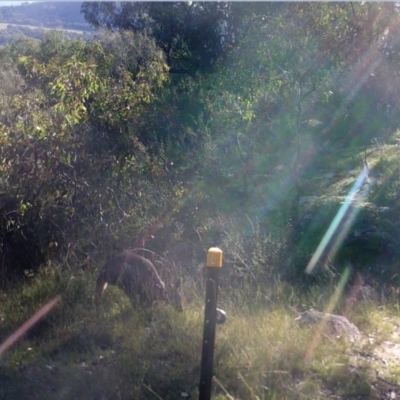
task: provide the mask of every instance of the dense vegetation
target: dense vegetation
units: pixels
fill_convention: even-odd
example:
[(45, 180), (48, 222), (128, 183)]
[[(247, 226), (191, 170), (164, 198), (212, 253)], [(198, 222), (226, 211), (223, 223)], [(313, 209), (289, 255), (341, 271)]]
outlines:
[[(8, 24), (4, 29), (0, 30), (0, 46), (10, 44), (18, 37), (26, 37), (40, 40), (43, 36), (50, 28), (31, 27), (23, 25), (14, 25)], [(77, 31), (67, 31), (63, 31), (65, 38), (72, 39), (81, 39), (88, 40), (93, 37), (93, 33), (89, 32)]]
[[(199, 349), (192, 344), (201, 334), (203, 282), (200, 267), (210, 246), (222, 247), (226, 265), (221, 277), (221, 299), (233, 314), (217, 352), (217, 392), (221, 398), (278, 399), (297, 398), (299, 392), (310, 398), (327, 398), (331, 394), (380, 398), (381, 390), (370, 384), (369, 369), (363, 365), (348, 377), (345, 343), (335, 344), (335, 355), (322, 346), (311, 365), (301, 363), (311, 336), (292, 322), (290, 312), (310, 306), (350, 313), (370, 332), (398, 306), (395, 301), (379, 316), (364, 304), (350, 312), (344, 295), (332, 306), (336, 285), (344, 275), (343, 295), (368, 283), (379, 295), (379, 302), (391, 300), (397, 283), (399, 190), (397, 136), (399, 124), (399, 9), (395, 3), (99, 3), (89, 2), (82, 5), (83, 18), (98, 30), (96, 37), (88, 41), (68, 39), (54, 30), (37, 40), (21, 36), (0, 49), (0, 283), (4, 296), (0, 300), (1, 334), (4, 338), (54, 294), (62, 295), (62, 304), (30, 333), (0, 366), (4, 378), (0, 398), (23, 398), (33, 384), (37, 398), (46, 398), (53, 389), (55, 398), (178, 398), (178, 393), (196, 390)], [(102, 314), (91, 313), (94, 275), (103, 261), (125, 248), (145, 248), (166, 281), (182, 275), (187, 309), (179, 316), (171, 310), (157, 310), (159, 321), (147, 328), (139, 311), (133, 311), (118, 291), (112, 292)], [(66, 387), (87, 360), (94, 359), (90, 374), (69, 388), (46, 388), (64, 375)], [(13, 387), (23, 363), (28, 385)], [(246, 324), (255, 326), (246, 344)], [(261, 353), (258, 349), (271, 340), (274, 344)], [(128, 336), (133, 326), (138, 328), (134, 338)], [(49, 372), (37, 366), (49, 362)]]

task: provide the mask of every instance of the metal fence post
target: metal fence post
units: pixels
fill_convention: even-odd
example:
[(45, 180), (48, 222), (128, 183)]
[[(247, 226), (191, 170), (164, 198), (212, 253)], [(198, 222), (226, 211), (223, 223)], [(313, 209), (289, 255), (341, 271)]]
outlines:
[(210, 248), (207, 254), (206, 266), (207, 270), (206, 293), (204, 322), (202, 351), (199, 392), (199, 400), (210, 400), (211, 396), (211, 390), (213, 371), (213, 363), (215, 336), (217, 312), (218, 282), (220, 269), (223, 263), (223, 256), (222, 251), (218, 248)]

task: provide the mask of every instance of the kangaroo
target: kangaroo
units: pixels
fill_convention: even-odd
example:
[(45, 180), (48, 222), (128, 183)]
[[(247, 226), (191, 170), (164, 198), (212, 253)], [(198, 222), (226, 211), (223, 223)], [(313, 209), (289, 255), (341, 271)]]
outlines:
[(96, 291), (97, 299), (101, 298), (108, 284), (116, 285), (126, 293), (134, 304), (138, 299), (140, 304), (147, 307), (151, 307), (155, 301), (163, 301), (167, 303), (172, 303), (179, 310), (181, 310), (181, 303), (180, 294), (177, 286), (173, 288), (172, 293), (167, 293), (166, 287), (156, 270), (153, 264), (147, 259), (134, 253), (133, 250), (128, 250), (112, 258), (104, 264), (100, 271), (96, 284)]

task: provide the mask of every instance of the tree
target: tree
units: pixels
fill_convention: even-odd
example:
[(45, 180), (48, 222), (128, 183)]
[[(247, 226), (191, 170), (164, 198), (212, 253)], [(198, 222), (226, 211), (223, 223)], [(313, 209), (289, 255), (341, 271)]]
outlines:
[[(134, 230), (141, 230), (141, 219), (148, 219), (147, 212), (155, 218), (165, 208), (154, 197), (155, 188), (147, 184), (153, 175), (161, 174), (162, 168), (150, 163), (146, 148), (139, 141), (135, 131), (135, 121), (145, 106), (153, 101), (154, 95), (167, 78), (167, 70), (160, 51), (148, 51), (149, 59), (139, 60), (144, 53), (135, 53), (132, 47), (128, 55), (120, 53), (114, 57), (112, 50), (114, 45), (118, 47), (126, 40), (135, 41), (131, 33), (117, 33), (103, 43), (99, 40), (86, 43), (82, 41), (66, 41), (56, 33), (51, 33), (40, 41), (34, 52), (27, 48), (14, 61), (13, 46), (1, 49), (0, 59), (7, 60), (18, 86), (5, 85), (0, 104), (0, 150), (2, 155), (0, 189), (0, 237), (2, 249), (0, 256), (0, 278), (8, 278), (14, 274), (23, 274), (25, 269), (35, 269), (53, 252), (73, 252), (76, 247), (85, 252), (86, 243), (113, 237), (117, 241), (125, 223)], [(139, 195), (147, 199), (143, 208), (134, 208)], [(95, 231), (103, 232), (94, 239)], [(138, 41), (148, 42), (139, 35)], [(8, 265), (14, 265), (14, 270), (9, 270)], [(164, 190), (160, 181), (159, 192)]]
[(216, 61), (223, 56), (233, 45), (237, 45), (251, 23), (255, 14), (265, 15), (273, 9), (273, 5), (260, 5), (249, 3), (245, 4), (222, 2), (173, 2), (167, 3), (137, 2), (131, 3), (123, 2), (119, 3), (111, 2), (103, 3), (83, 2), (82, 11), (87, 22), (96, 28), (102, 27), (113, 30), (131, 30), (135, 32), (148, 32), (153, 37), (164, 52), (171, 73), (183, 73), (193, 75), (198, 71), (205, 73), (213, 71)]

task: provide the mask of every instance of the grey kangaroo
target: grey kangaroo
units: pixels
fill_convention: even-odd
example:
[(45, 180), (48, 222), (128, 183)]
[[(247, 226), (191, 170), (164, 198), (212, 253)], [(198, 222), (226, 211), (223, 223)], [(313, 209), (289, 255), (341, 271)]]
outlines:
[(178, 285), (167, 291), (165, 284), (161, 279), (154, 266), (149, 260), (139, 255), (135, 254), (133, 250), (128, 250), (108, 260), (101, 269), (96, 284), (96, 289), (97, 301), (101, 298), (108, 284), (116, 285), (126, 293), (134, 304), (138, 298), (140, 304), (150, 308), (155, 301), (163, 301), (173, 305), (176, 309), (181, 310), (181, 299)]

